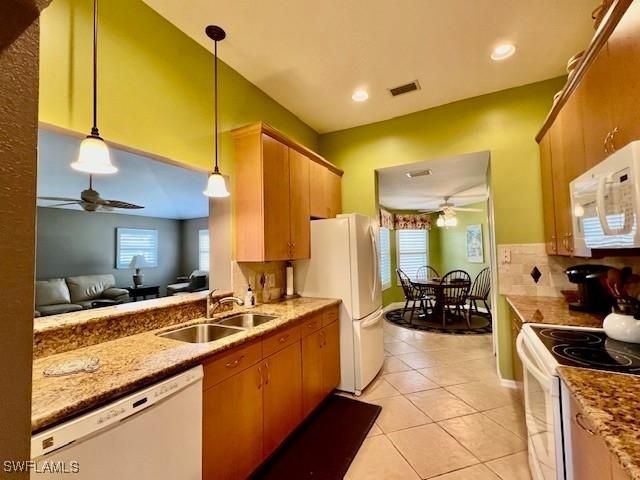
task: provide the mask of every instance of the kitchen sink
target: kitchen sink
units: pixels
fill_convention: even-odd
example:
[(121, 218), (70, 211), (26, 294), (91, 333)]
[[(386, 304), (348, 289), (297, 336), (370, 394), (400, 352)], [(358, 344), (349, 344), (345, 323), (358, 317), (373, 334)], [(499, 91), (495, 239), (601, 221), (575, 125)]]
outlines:
[(198, 324), (162, 333), (156, 334), (161, 337), (162, 337), (190, 343), (208, 343), (243, 331), (242, 329), (210, 324)]
[(217, 325), (223, 325), (244, 328), (251, 328), (265, 323), (277, 318), (276, 316), (250, 313), (246, 313), (242, 314), (239, 314), (227, 317), (217, 323)]

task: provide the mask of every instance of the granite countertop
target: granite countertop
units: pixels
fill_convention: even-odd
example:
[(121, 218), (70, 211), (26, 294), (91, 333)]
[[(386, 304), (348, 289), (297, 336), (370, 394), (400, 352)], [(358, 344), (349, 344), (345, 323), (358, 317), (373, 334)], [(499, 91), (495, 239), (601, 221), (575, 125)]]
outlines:
[(597, 434), (601, 436), (610, 450), (617, 458), (620, 464), (633, 480), (640, 480), (640, 424), (638, 420), (640, 416), (640, 376), (622, 374), (571, 367), (559, 367), (558, 372), (561, 378), (575, 397), (590, 424), (597, 430)]
[(535, 323), (602, 328), (604, 315), (573, 311), (569, 310), (568, 305), (563, 297), (550, 297), (522, 296), (506, 295), (507, 301), (519, 316), (523, 323)]
[[(38, 431), (110, 400), (197, 365), (205, 358), (264, 335), (285, 325), (340, 302), (334, 299), (300, 298), (277, 303), (256, 306), (251, 312), (271, 314), (279, 317), (264, 324), (206, 344), (194, 344), (158, 337), (156, 332), (175, 329), (175, 325), (41, 358), (34, 360), (32, 386), (32, 431)], [(79, 357), (98, 357), (102, 366), (95, 373), (82, 373), (58, 377), (45, 377), (42, 372), (50, 366)], [(214, 320), (248, 310), (245, 308), (238, 308), (214, 316)], [(203, 322), (208, 320), (201, 318), (178, 325), (183, 326)]]

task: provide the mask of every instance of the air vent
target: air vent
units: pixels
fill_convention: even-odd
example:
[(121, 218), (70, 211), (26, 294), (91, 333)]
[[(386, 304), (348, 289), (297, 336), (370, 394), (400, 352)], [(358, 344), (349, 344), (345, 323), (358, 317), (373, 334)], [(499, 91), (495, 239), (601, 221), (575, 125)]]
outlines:
[(389, 89), (392, 96), (396, 96), (408, 93), (413, 91), (420, 90), (420, 84), (416, 79), (415, 81), (399, 86)]

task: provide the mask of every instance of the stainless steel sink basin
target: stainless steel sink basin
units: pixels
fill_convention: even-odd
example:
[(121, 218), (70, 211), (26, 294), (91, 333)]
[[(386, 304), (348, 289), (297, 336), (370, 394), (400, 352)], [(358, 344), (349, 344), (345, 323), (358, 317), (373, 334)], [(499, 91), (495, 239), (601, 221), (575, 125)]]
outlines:
[(224, 326), (209, 324), (198, 324), (158, 334), (158, 336), (190, 343), (207, 343), (244, 331), (242, 329), (226, 327)]
[(225, 318), (217, 323), (217, 325), (223, 325), (244, 328), (251, 328), (265, 323), (277, 318), (276, 316), (253, 313), (244, 313), (235, 315)]

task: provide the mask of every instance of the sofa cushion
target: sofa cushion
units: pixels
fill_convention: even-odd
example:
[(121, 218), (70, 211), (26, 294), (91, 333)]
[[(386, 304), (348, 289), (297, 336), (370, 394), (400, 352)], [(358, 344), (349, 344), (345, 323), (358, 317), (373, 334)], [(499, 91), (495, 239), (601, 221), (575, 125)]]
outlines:
[(125, 289), (117, 288), (112, 287), (105, 290), (102, 295), (102, 299), (107, 299), (119, 301), (127, 301), (129, 298), (129, 291)]
[(71, 277), (67, 277), (66, 280), (70, 293), (71, 301), (74, 303), (79, 303), (100, 298), (104, 290), (115, 286), (115, 277), (111, 274), (105, 274), (101, 275), (87, 275)]
[(71, 302), (69, 290), (65, 281), (63, 278), (54, 278), (52, 279), (35, 281), (35, 303), (36, 307), (42, 306), (64, 304), (68, 304)]
[(78, 311), (84, 310), (81, 305), (66, 303), (68, 304), (63, 304), (43, 306), (39, 306), (38, 310), (41, 316), (44, 316), (60, 314)]

